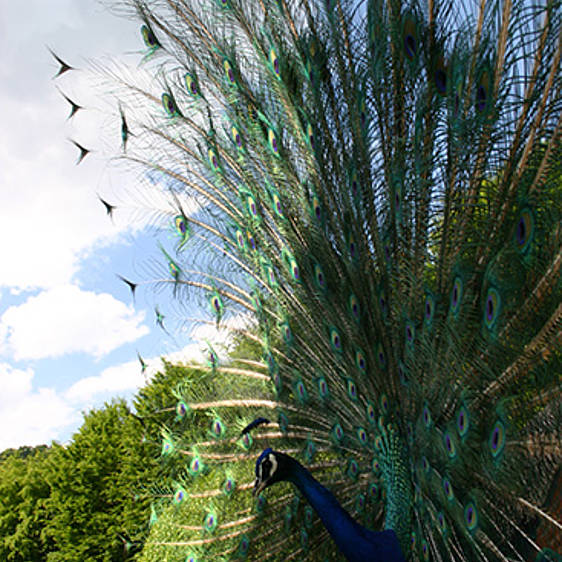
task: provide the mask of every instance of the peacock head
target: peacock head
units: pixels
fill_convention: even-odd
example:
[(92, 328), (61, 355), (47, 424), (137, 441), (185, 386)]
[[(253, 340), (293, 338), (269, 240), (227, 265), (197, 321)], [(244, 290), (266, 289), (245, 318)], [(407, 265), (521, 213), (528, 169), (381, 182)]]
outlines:
[(291, 458), (270, 448), (266, 448), (261, 454), (257, 460), (255, 469), (256, 475), (256, 479), (254, 484), (253, 495), (257, 497), (264, 489), (277, 482), (287, 479), (289, 467), (287, 459)]

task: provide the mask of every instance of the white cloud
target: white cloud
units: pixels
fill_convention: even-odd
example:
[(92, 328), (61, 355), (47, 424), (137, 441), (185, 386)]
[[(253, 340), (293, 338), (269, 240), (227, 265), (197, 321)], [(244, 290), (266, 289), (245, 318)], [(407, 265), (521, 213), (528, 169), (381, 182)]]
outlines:
[[(100, 132), (108, 125), (102, 113), (93, 109), (97, 101), (95, 85), (100, 83), (90, 73), (79, 70), (69, 72), (52, 81), (59, 66), (44, 45), (50, 45), (64, 59), (78, 68), (85, 66), (83, 59), (75, 54), (98, 57), (106, 50), (118, 54), (142, 43), (137, 24), (111, 15), (94, 1), (75, 2), (71, 0), (30, 0), (25, 11), (15, 3), (4, 5), (0, 17), (0, 34), (5, 38), (3, 56), (0, 60), (0, 121), (6, 134), (0, 136), (0, 206), (2, 213), (0, 224), (0, 261), (3, 265), (0, 285), (22, 289), (50, 287), (70, 281), (77, 270), (83, 253), (93, 247), (116, 242), (129, 226), (118, 211), (115, 225), (109, 221), (95, 193), (98, 189), (108, 199), (119, 202), (120, 189), (136, 183), (131, 174), (113, 175), (116, 190), (108, 186), (107, 159), (100, 155), (101, 141), (119, 147), (119, 123), (115, 100), (111, 99), (115, 122), (111, 135)], [(73, 120), (66, 122), (70, 106), (56, 88), (88, 109), (77, 113)], [(79, 166), (75, 166), (79, 150), (68, 141), (69, 137), (94, 150)], [(32, 12), (35, 18), (26, 17)]]
[[(134, 391), (145, 385), (152, 375), (163, 368), (161, 357), (142, 358), (147, 366), (144, 378), (141, 373), (141, 367), (138, 360), (131, 361), (106, 368), (98, 375), (81, 379), (72, 385), (65, 393), (65, 398), (74, 402), (90, 403), (97, 396), (105, 394), (114, 396), (120, 393)], [(205, 363), (207, 342), (211, 343), (215, 351), (223, 361), (226, 356), (225, 350), (231, 333), (230, 328), (246, 326), (247, 322), (242, 316), (226, 321), (219, 330), (214, 324), (200, 324), (191, 330), (191, 337), (198, 342), (189, 344), (180, 350), (165, 354), (162, 358), (169, 362), (189, 364), (196, 363)]]
[(84, 291), (73, 285), (63, 285), (41, 292), (38, 296), (30, 297), (22, 305), (9, 307), (0, 319), (0, 353), (12, 355), (16, 360), (55, 357), (74, 352), (84, 352), (99, 357), (125, 344), (136, 340), (149, 332), (148, 327), (143, 324), (145, 314), (134, 310), (109, 294)]
[(105, 369), (97, 376), (87, 377), (80, 380), (73, 384), (65, 393), (65, 398), (74, 402), (88, 402), (97, 395), (106, 393), (115, 396), (123, 392), (137, 389), (144, 385), (145, 380), (141, 374), (141, 368), (138, 361), (131, 361), (118, 365), (109, 367)]
[(0, 450), (11, 447), (15, 448), (24, 445), (32, 446), (47, 443), (58, 436), (62, 429), (67, 428), (71, 425), (78, 425), (81, 415), (68, 405), (52, 388), (42, 388), (32, 391), (32, 381), (34, 374), (31, 369), (22, 370), (16, 369), (4, 363), (0, 363), (0, 387), (2, 391), (0, 395)]

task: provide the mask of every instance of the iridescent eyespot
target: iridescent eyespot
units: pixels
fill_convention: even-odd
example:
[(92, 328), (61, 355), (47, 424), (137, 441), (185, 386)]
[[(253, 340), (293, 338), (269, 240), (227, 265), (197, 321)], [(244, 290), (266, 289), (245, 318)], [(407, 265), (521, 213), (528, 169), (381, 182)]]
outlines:
[(308, 394), (305, 386), (303, 381), (300, 379), (294, 384), (295, 392), (296, 396), (299, 402), (302, 404), (306, 403), (308, 400)]
[(356, 386), (353, 380), (349, 379), (347, 381), (347, 390), (348, 396), (351, 400), (355, 401), (358, 397), (357, 390)]
[(446, 499), (450, 501), (454, 500), (454, 495), (452, 485), (449, 479), (445, 477), (444, 477), (442, 481), (442, 484), (443, 490), (445, 494)]
[(375, 424), (376, 422), (376, 414), (374, 406), (369, 402), (366, 407), (366, 415), (368, 420), (371, 424)]
[(312, 125), (309, 123), (306, 128), (306, 139), (311, 148), (314, 150), (315, 146), (314, 141), (314, 131)]
[(250, 540), (248, 536), (247, 535), (243, 535), (240, 540), (238, 548), (238, 556), (242, 558), (246, 557), (249, 551), (250, 544)]
[(389, 403), (387, 395), (383, 393), (380, 398), (380, 406), (382, 411), (384, 415), (388, 414), (389, 407)]
[(186, 492), (183, 488), (179, 487), (175, 492), (173, 497), (173, 501), (175, 504), (179, 504), (185, 500), (187, 496)]
[(269, 61), (273, 69), (274, 73), (278, 76), (280, 76), (280, 69), (279, 60), (275, 51), (272, 47), (269, 53)]
[(175, 227), (177, 232), (179, 236), (183, 237), (182, 238), (186, 236), (188, 229), (187, 221), (183, 215), (179, 215), (175, 217), (174, 222)]
[(380, 489), (377, 483), (370, 483), (368, 487), (368, 494), (370, 499), (375, 501), (379, 499), (380, 495)]
[(188, 469), (189, 473), (193, 476), (194, 476), (198, 475), (201, 471), (202, 467), (202, 463), (199, 457), (198, 456), (194, 456), (190, 462)]
[(357, 260), (358, 256), (358, 249), (353, 234), (350, 233), (347, 238), (348, 248), (350, 256), (353, 261)]
[(164, 437), (162, 442), (161, 453), (162, 456), (166, 456), (171, 455), (174, 451), (174, 445), (170, 437)]
[(473, 532), (478, 526), (479, 517), (478, 516), (478, 512), (475, 503), (471, 501), (467, 503), (464, 509), (464, 521), (466, 526), (469, 531)]
[(210, 512), (205, 516), (204, 523), (204, 530), (208, 532), (213, 532), (217, 527), (218, 523), (217, 518), (215, 513), (211, 512)]
[(416, 23), (411, 16), (407, 16), (404, 18), (403, 29), (403, 46), (405, 55), (410, 61), (414, 60), (417, 54), (419, 46), (418, 32), (417, 31)]
[(252, 219), (258, 219), (259, 217), (258, 209), (256, 201), (252, 195), (248, 195), (246, 198), (246, 207)]
[(427, 295), (425, 299), (424, 310), (424, 323), (426, 327), (431, 326), (433, 320), (435, 305), (435, 301), (431, 295)]
[(463, 291), (463, 285), (462, 281), (460, 277), (456, 277), (453, 283), (450, 299), (450, 312), (455, 315), (459, 312)]
[(366, 359), (362, 351), (360, 350), (356, 350), (355, 355), (355, 361), (356, 365), (361, 372), (365, 372), (367, 368), (367, 364)]
[(183, 419), (188, 411), (188, 405), (182, 400), (181, 400), (177, 403), (176, 408), (177, 419)]
[(359, 473), (359, 468), (357, 463), (354, 459), (350, 459), (348, 462), (346, 473), (348, 477), (354, 480), (356, 479)]
[(319, 199), (315, 196), (311, 198), (311, 206), (312, 214), (318, 222), (322, 222), (322, 208), (321, 208)]
[(232, 66), (228, 60), (224, 60), (223, 62), (223, 66), (227, 80), (228, 80), (229, 84), (234, 85), (236, 84), (236, 80), (234, 72)]
[(497, 290), (493, 288), (489, 288), (486, 297), (485, 301), (484, 320), (485, 324), (488, 329), (492, 329), (494, 326), (499, 316), (500, 309), (501, 303), (501, 299), (499, 294)]
[(333, 438), (339, 443), (341, 442), (344, 436), (344, 432), (340, 424), (338, 423), (333, 426), (332, 431), (331, 433)]
[(186, 88), (189, 94), (193, 97), (200, 97), (200, 94), (197, 82), (194, 76), (188, 73), (186, 73), (184, 77)]
[(268, 131), (268, 143), (271, 150), (275, 156), (279, 156), (279, 147), (277, 137), (273, 129), (269, 128)]
[(359, 322), (360, 318), (360, 307), (359, 302), (357, 298), (353, 293), (349, 298), (349, 309), (352, 316), (356, 322)]
[(155, 49), (160, 46), (160, 44), (153, 31), (146, 25), (141, 25), (141, 32), (145, 45), (150, 49)]
[(443, 512), (439, 511), (437, 515), (437, 521), (438, 527), (442, 534), (445, 534), (447, 531), (447, 526), (445, 517)]
[(406, 342), (410, 348), (413, 345), (415, 337), (415, 329), (413, 324), (409, 321), (407, 321), (405, 327), (405, 332)]
[(368, 437), (367, 433), (364, 428), (361, 427), (357, 429), (357, 438), (360, 443), (362, 446), (366, 446), (368, 443)]
[(342, 344), (341, 337), (338, 331), (335, 327), (331, 327), (330, 330), (330, 343), (332, 348), (335, 352), (340, 353), (342, 352)]
[(219, 418), (215, 418), (211, 423), (211, 429), (210, 429), (212, 437), (218, 438), (222, 437), (226, 431), (226, 429), (224, 425), (220, 419)]
[(429, 550), (427, 542), (424, 540), (422, 540), (421, 545), (422, 555), (424, 560), (429, 560)]
[(449, 458), (454, 459), (457, 455), (457, 451), (456, 446), (453, 435), (449, 431), (445, 431), (443, 437), (443, 441), (445, 448), (445, 450)]
[(309, 544), (309, 538), (308, 534), (305, 529), (301, 529), (300, 532), (300, 542), (301, 546), (305, 552), (308, 548)]
[(534, 234), (534, 218), (530, 209), (524, 208), (520, 213), (515, 232), (515, 241), (517, 249), (522, 253), (525, 253), (528, 249), (532, 242)]
[(378, 365), (382, 370), (386, 369), (386, 358), (384, 350), (382, 343), (378, 342), (376, 350), (376, 355), (378, 363)]
[(470, 423), (469, 413), (465, 406), (461, 406), (457, 415), (456, 424), (458, 433), (461, 438), (464, 438), (468, 432)]
[(491, 454), (494, 459), (498, 457), (502, 452), (505, 446), (506, 440), (505, 428), (503, 423), (498, 420), (494, 425), (490, 434), (488, 442), (488, 447)]
[(228, 477), (224, 482), (222, 487), (223, 491), (226, 495), (230, 495), (234, 490), (236, 486), (235, 480), (232, 478)]
[(180, 115), (178, 108), (174, 99), (169, 93), (163, 93), (161, 98), (162, 104), (166, 112), (170, 117), (174, 117)]
[(477, 83), (476, 90), (476, 98), (475, 103), (477, 112), (481, 114), (486, 114), (490, 106), (491, 80), (490, 74), (487, 70), (481, 71), (480, 77)]
[(423, 406), (422, 415), (422, 420), (425, 427), (429, 429), (430, 428), (432, 424), (432, 420), (431, 413), (427, 404)]
[(318, 379), (318, 389), (319, 395), (322, 400), (327, 400), (325, 399), (329, 398), (329, 394), (328, 385), (326, 380), (323, 376)]
[(322, 267), (318, 264), (317, 263), (314, 267), (314, 276), (316, 287), (323, 291), (326, 289), (326, 281), (324, 273)]
[(234, 126), (232, 126), (231, 129), (231, 137), (236, 146), (239, 150), (243, 150), (243, 143), (241, 135), (238, 129)]
[(220, 170), (220, 166), (217, 154), (212, 148), (208, 148), (208, 160), (213, 170), (213, 171), (217, 172)]

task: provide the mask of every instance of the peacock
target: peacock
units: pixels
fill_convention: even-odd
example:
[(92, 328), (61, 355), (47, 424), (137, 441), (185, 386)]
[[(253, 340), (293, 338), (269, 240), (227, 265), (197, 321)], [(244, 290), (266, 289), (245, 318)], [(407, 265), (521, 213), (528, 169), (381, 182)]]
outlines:
[[(140, 24), (138, 66), (93, 63), (113, 106), (114, 161), (137, 171), (142, 193), (130, 203), (149, 212), (159, 241), (158, 257), (148, 260), (144, 282), (167, 288), (180, 319), (224, 336), (226, 355), (211, 339), (204, 339), (205, 368), (186, 376), (172, 394), (162, 427), (161, 458), (176, 471), (155, 497), (143, 560), (374, 560), (497, 561), (561, 560), (562, 363), (561, 218), (562, 185), (561, 8), (560, 0), (153, 0), (117, 2), (114, 10)], [(104, 209), (112, 217), (120, 206), (104, 194)], [(63, 84), (74, 68), (58, 58)], [(81, 162), (90, 151), (75, 140)], [(139, 283), (124, 279), (134, 292)]]

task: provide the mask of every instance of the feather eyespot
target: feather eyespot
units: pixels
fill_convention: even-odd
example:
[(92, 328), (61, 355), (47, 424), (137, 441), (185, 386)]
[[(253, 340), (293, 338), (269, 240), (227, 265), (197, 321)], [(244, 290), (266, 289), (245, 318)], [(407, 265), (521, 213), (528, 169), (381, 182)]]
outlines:
[(366, 413), (368, 421), (372, 424), (376, 424), (376, 414), (374, 406), (370, 403), (368, 403), (366, 407)]
[(467, 503), (464, 509), (464, 521), (467, 528), (470, 532), (475, 531), (478, 526), (479, 519), (478, 512), (477, 508), (473, 501)]
[(217, 518), (215, 513), (211, 512), (205, 516), (204, 523), (204, 531), (212, 533), (216, 530), (218, 523)]
[(469, 415), (468, 411), (464, 405), (459, 410), (457, 417), (456, 424), (458, 433), (461, 438), (465, 437), (468, 432), (469, 427), (470, 423)]
[(243, 143), (242, 138), (238, 129), (234, 126), (232, 126), (231, 129), (231, 136), (233, 141), (240, 151), (243, 147)]
[(460, 309), (460, 303), (462, 298), (463, 292), (463, 285), (462, 281), (460, 277), (456, 277), (454, 280), (450, 298), (450, 312), (455, 315), (457, 315)]
[(442, 485), (445, 496), (448, 501), (453, 501), (455, 496), (454, 495), (452, 486), (450, 481), (448, 478), (444, 477), (442, 481)]
[(347, 392), (350, 399), (354, 401), (357, 400), (358, 396), (357, 392), (357, 388), (353, 380), (349, 379), (348, 378), (347, 385)]
[(325, 400), (329, 397), (329, 393), (328, 386), (326, 379), (324, 377), (320, 377), (318, 381), (318, 391), (321, 399)]
[(227, 79), (229, 84), (234, 85), (236, 84), (236, 79), (233, 68), (229, 61), (228, 60), (224, 60), (223, 62), (223, 66), (225, 73)]
[(506, 440), (505, 427), (503, 423), (498, 420), (494, 425), (490, 434), (488, 442), (488, 446), (490, 453), (494, 459), (498, 458), (502, 452), (505, 446)]
[(161, 46), (154, 33), (150, 27), (145, 24), (141, 28), (141, 32), (145, 45), (150, 49), (155, 49)]
[(496, 323), (499, 316), (501, 301), (500, 295), (497, 290), (493, 288), (489, 288), (487, 292), (485, 303), (484, 318), (485, 325), (488, 329), (492, 329)]
[(341, 337), (338, 331), (335, 327), (331, 327), (329, 337), (330, 335), (330, 343), (332, 348), (335, 352), (340, 353), (342, 352), (342, 344)]
[(455, 442), (452, 434), (448, 431), (446, 431), (443, 436), (443, 440), (445, 448), (447, 454), (450, 459), (454, 459), (457, 455), (457, 451)]
[(269, 61), (274, 72), (277, 76), (278, 78), (280, 75), (280, 69), (279, 60), (275, 51), (274, 48), (271, 48), (269, 54)]
[(247, 535), (243, 535), (240, 540), (238, 548), (238, 556), (242, 558), (246, 557), (249, 551), (250, 545), (250, 540)]
[(177, 419), (183, 419), (187, 413), (189, 408), (186, 403), (182, 400), (181, 400), (177, 403), (176, 407), (176, 411)]
[(526, 208), (521, 211), (515, 230), (515, 240), (517, 249), (522, 253), (525, 253), (528, 249), (532, 242), (534, 234), (534, 218), (530, 209)]
[(322, 268), (319, 264), (315, 264), (314, 269), (314, 277), (317, 288), (318, 288), (323, 291), (326, 289), (326, 282), (325, 275)]
[(194, 76), (188, 73), (186, 73), (184, 77), (186, 88), (189, 94), (193, 97), (200, 97), (200, 94), (197, 82)]
[(162, 95), (161, 100), (163, 107), (167, 114), (171, 117), (175, 117), (180, 115), (176, 102), (171, 94), (165, 92)]
[(353, 293), (349, 298), (349, 309), (352, 316), (357, 323), (360, 319), (360, 306), (359, 302), (357, 298)]

